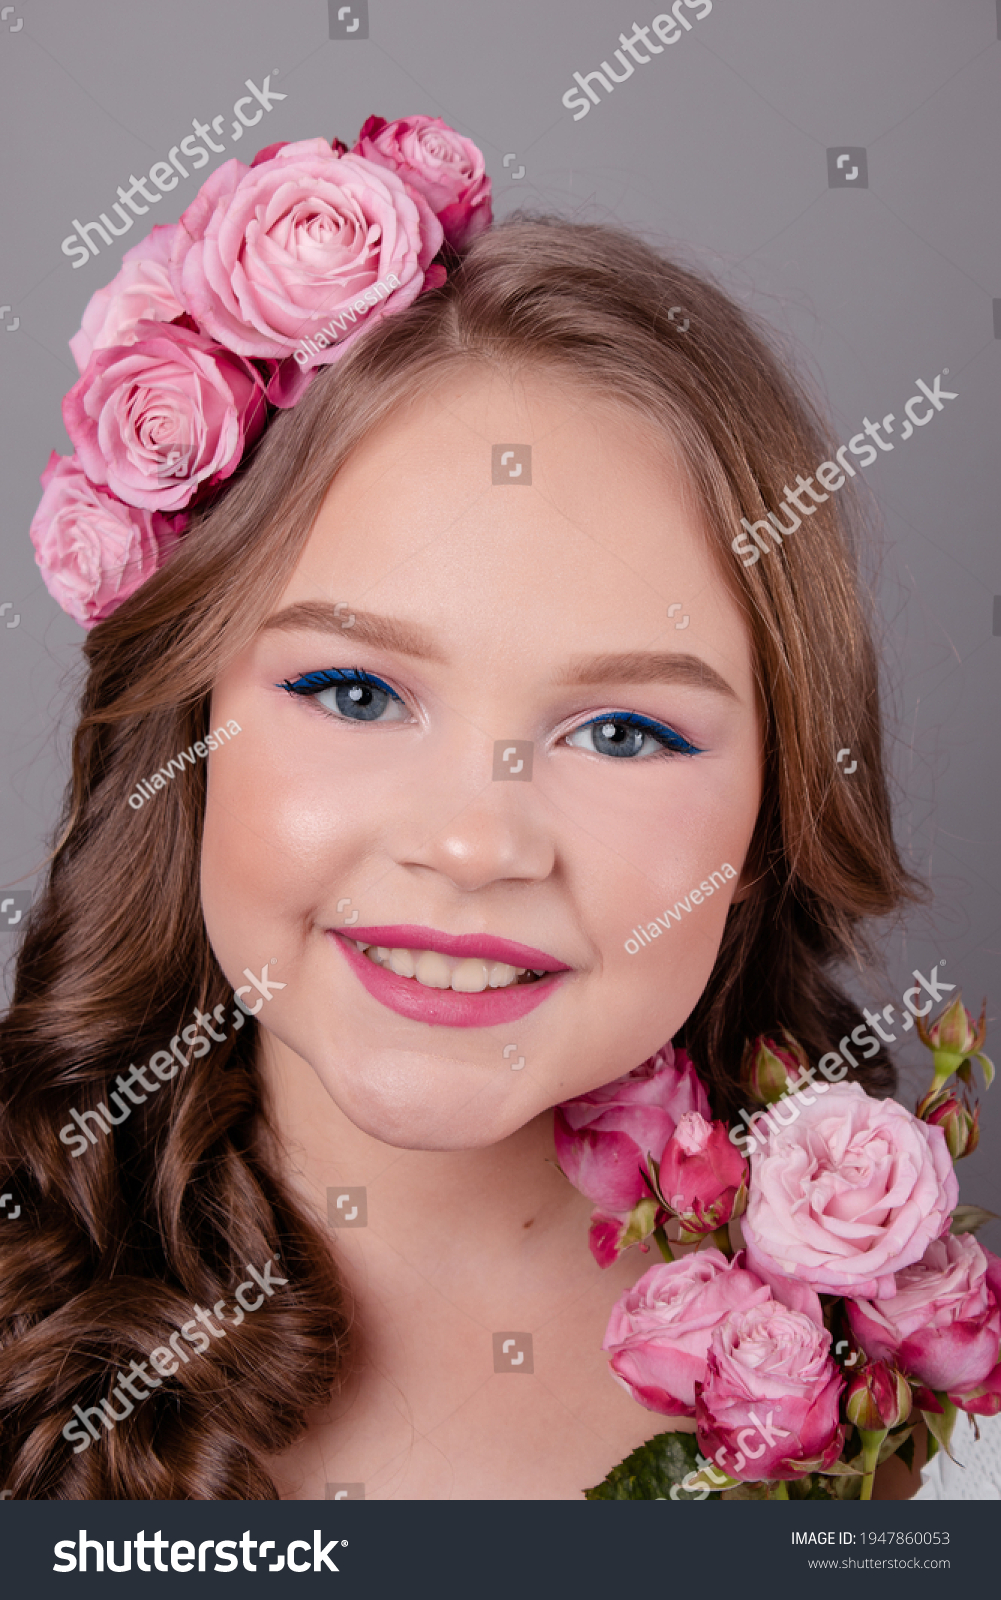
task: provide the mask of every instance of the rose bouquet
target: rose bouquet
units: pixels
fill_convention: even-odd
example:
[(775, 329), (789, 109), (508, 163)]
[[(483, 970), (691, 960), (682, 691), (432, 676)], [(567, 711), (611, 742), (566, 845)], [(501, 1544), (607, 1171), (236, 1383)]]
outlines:
[[(624, 1078), (556, 1108), (556, 1151), (564, 1174), (595, 1203), (589, 1245), (599, 1265), (608, 1266), (633, 1244), (662, 1255), (615, 1304), (604, 1340), (613, 1376), (642, 1406), (666, 1416), (694, 1418), (696, 1433), (661, 1432), (617, 1466), (587, 1498), (871, 1498), (875, 1468), (895, 1453), (912, 1462), (914, 1428), (922, 1417), (929, 1430), (929, 1451), (948, 1450), (957, 1413), (993, 1415), (1001, 1411), (1001, 1263), (973, 1237), (990, 1213), (959, 1204), (954, 1162), (977, 1146), (978, 1113), (969, 1102), (973, 1058), (981, 1063), (988, 1086), (994, 1071), (984, 1054), (985, 1014), (975, 1023), (958, 997), (920, 1038), (933, 1051), (934, 1081), (913, 1115), (893, 1099), (878, 1101), (826, 1070), (824, 1083), (790, 1035), (749, 1044), (742, 1074), (748, 1097), (760, 1107), (734, 1130), (710, 1119), (709, 1104), (690, 1060), (669, 1047)], [(730, 1224), (738, 1219), (744, 1248), (731, 1247)], [(677, 1246), (698, 1246), (675, 1258), (667, 1227)]]

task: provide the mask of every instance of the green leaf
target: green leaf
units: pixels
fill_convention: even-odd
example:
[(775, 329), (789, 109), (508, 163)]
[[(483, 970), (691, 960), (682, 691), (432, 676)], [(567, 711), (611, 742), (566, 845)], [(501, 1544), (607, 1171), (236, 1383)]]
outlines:
[(863, 1480), (860, 1475), (853, 1475), (849, 1477), (843, 1477), (827, 1480), (830, 1484), (833, 1497), (839, 1500), (859, 1500), (861, 1496), (861, 1489)]
[(995, 1070), (992, 1062), (983, 1052), (977, 1052), (973, 1058), (979, 1062), (984, 1073), (985, 1087), (990, 1088), (995, 1075)]
[(880, 1448), (878, 1460), (881, 1464), (900, 1451), (905, 1444), (909, 1444), (913, 1455), (913, 1445), (912, 1441), (913, 1427), (909, 1427), (888, 1433)]
[(989, 1221), (997, 1220), (997, 1214), (975, 1205), (969, 1204), (959, 1204), (952, 1213), (951, 1232), (954, 1236), (966, 1233), (974, 1233)]
[(697, 1472), (701, 1465), (696, 1434), (670, 1431), (659, 1434), (642, 1445), (611, 1470), (602, 1483), (584, 1491), (587, 1500), (653, 1500), (673, 1498), (677, 1500), (721, 1499), (719, 1491), (691, 1493), (680, 1488), (683, 1479)]
[(742, 1481), (730, 1476), (711, 1463), (707, 1463), (699, 1471), (683, 1480), (682, 1487), (693, 1494), (699, 1491), (720, 1492), (737, 1488)]
[[(809, 1474), (802, 1478), (788, 1481), (787, 1486), (790, 1500), (834, 1501), (848, 1499), (858, 1499), (861, 1485), (861, 1475), (852, 1473), (846, 1476), (834, 1477), (817, 1474)], [(724, 1494), (723, 1499), (734, 1498), (730, 1494)]]
[(769, 1496), (769, 1485), (763, 1481), (757, 1482), (741, 1482), (722, 1492), (721, 1498), (726, 1501), (755, 1500), (767, 1500)]
[[(945, 1452), (951, 1460), (955, 1461), (950, 1448), (952, 1434), (957, 1414), (957, 1407), (949, 1401), (945, 1392), (936, 1392), (936, 1397), (943, 1407), (942, 1412), (938, 1413), (922, 1410), (921, 1414), (927, 1426), (929, 1434)], [(929, 1460), (932, 1453), (929, 1449)]]

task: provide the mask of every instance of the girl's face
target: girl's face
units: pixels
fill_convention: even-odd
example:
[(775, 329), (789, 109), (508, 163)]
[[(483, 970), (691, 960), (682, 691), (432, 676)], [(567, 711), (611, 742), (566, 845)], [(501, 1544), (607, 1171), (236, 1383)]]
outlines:
[[(662, 438), (631, 412), (540, 373), (521, 378), (468, 372), (443, 381), (430, 399), (372, 433), (335, 478), (286, 592), (254, 641), (222, 675), (214, 690), (211, 727), (234, 718), (242, 731), (211, 758), (202, 864), (203, 905), (209, 936), (227, 978), (258, 1005), (268, 1050), (303, 1058), (344, 1113), (366, 1133), (399, 1147), (474, 1148), (502, 1139), (546, 1108), (624, 1074), (672, 1038), (707, 983), (760, 805), (760, 741), (748, 631), (708, 553), (695, 501)], [(275, 987), (261, 999), (261, 973)]]

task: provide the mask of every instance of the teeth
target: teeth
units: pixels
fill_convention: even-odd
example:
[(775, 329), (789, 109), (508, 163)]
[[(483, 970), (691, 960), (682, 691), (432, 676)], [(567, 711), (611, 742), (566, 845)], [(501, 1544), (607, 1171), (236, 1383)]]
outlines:
[(473, 958), (461, 960), (451, 975), (451, 987), (455, 992), (473, 993), (483, 991), (488, 985), (488, 970), (484, 961)]
[[(368, 959), (400, 976), (413, 979), (423, 986), (441, 990), (450, 988), (458, 993), (479, 993), (488, 988), (499, 989), (508, 987), (525, 977), (529, 970), (498, 962), (489, 962), (479, 958), (451, 958), (434, 951), (376, 946), (359, 941), (351, 941)], [(532, 971), (531, 977), (542, 977), (545, 973)]]
[(418, 982), (427, 987), (442, 989), (450, 987), (451, 979), (451, 965), (445, 957), (436, 952), (423, 950), (417, 958), (414, 975)]
[(494, 988), (506, 987), (513, 982), (518, 974), (516, 969), (509, 965), (500, 963), (490, 965), (487, 980), (489, 987)]

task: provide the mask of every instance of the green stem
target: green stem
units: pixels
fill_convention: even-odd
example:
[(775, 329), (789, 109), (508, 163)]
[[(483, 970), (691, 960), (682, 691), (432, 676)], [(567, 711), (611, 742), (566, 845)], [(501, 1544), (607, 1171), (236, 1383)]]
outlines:
[(769, 1499), (778, 1500), (789, 1500), (789, 1496), (787, 1484), (785, 1480), (779, 1480), (771, 1485), (769, 1491)]
[(879, 1452), (887, 1430), (867, 1430), (859, 1429), (862, 1445), (863, 1478), (860, 1496), (861, 1500), (871, 1500), (875, 1473), (878, 1462)]
[(712, 1233), (712, 1244), (718, 1249), (729, 1259), (733, 1258), (734, 1253), (730, 1243), (729, 1229), (727, 1225), (723, 1225)]
[(653, 1231), (652, 1237), (656, 1243), (665, 1262), (671, 1263), (676, 1259), (672, 1251), (671, 1246), (663, 1226), (659, 1225)]

